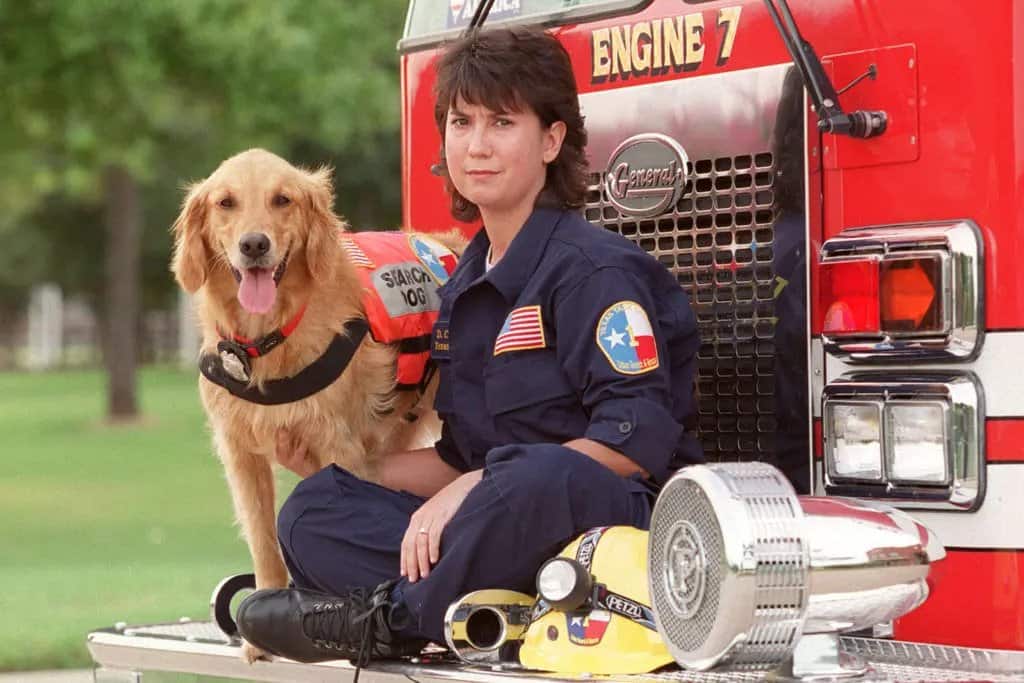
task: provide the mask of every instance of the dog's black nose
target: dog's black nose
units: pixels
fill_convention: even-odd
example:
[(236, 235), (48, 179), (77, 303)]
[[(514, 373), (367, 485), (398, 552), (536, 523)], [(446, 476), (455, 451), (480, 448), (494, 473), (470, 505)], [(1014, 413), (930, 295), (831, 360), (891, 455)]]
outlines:
[(239, 247), (242, 254), (250, 258), (257, 258), (266, 254), (270, 248), (270, 240), (268, 236), (262, 233), (251, 232), (243, 235), (240, 240)]

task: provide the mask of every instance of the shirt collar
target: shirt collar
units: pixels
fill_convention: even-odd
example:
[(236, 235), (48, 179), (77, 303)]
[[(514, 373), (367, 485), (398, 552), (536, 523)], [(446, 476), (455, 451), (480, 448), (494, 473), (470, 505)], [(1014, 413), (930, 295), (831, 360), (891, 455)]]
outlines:
[[(527, 282), (535, 271), (547, 247), (548, 242), (555, 228), (565, 214), (563, 210), (547, 208), (536, 208), (513, 239), (503, 257), (482, 277), (493, 285), (511, 305), (517, 300)], [(476, 238), (483, 238), (477, 246), (477, 239), (472, 240), (477, 249), (473, 251), (484, 259), (490, 243), (485, 230), (481, 229)]]

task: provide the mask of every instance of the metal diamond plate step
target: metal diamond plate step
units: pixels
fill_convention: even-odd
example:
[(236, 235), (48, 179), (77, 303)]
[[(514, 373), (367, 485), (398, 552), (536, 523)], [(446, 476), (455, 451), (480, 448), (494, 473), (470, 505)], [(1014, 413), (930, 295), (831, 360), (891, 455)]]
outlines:
[[(131, 680), (146, 683), (146, 672), (174, 672), (191, 675), (190, 680), (201, 680), (205, 677), (226, 679), (290, 683), (323, 683), (351, 680), (354, 668), (344, 661), (315, 664), (302, 664), (286, 660), (248, 664), (241, 660), (239, 645), (226, 639), (213, 622), (183, 622), (130, 627), (122, 625), (89, 633), (87, 645), (97, 666), (97, 682)], [(844, 651), (864, 656), (872, 665), (873, 673), (856, 681), (886, 682), (949, 681), (1024, 681), (1024, 652), (971, 649), (862, 638), (842, 638)], [(520, 682), (587, 681), (596, 679), (629, 683), (655, 682), (702, 683), (750, 682), (768, 680), (766, 674), (734, 671), (707, 673), (673, 670), (637, 676), (565, 676), (508, 667), (470, 667), (452, 662), (439, 652), (411, 661), (374, 663), (364, 670), (365, 681), (405, 683), (409, 681), (465, 681), (469, 683), (503, 680)]]

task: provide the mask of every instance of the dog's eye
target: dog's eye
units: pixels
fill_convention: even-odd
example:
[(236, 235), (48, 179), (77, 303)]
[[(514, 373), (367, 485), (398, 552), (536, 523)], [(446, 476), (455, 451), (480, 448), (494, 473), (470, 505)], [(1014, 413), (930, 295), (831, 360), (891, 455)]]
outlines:
[(277, 194), (273, 199), (273, 205), (277, 207), (281, 207), (289, 205), (291, 202), (290, 198), (282, 194)]
[(221, 207), (227, 209), (233, 208), (235, 205), (233, 198), (229, 197), (225, 197), (216, 203)]

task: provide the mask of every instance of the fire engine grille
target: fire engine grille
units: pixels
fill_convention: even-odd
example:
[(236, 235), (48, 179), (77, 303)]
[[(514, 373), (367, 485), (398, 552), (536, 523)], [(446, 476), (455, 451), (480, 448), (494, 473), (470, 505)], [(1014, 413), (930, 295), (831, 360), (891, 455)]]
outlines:
[(770, 152), (700, 160), (688, 163), (689, 181), (675, 206), (660, 216), (642, 219), (622, 215), (608, 199), (603, 174), (593, 174), (585, 206), (586, 219), (631, 239), (672, 271), (691, 300), (701, 336), (697, 373), (698, 431), (708, 461), (751, 461), (774, 452), (775, 418), (775, 316), (774, 225), (777, 215), (774, 188), (775, 162)]

